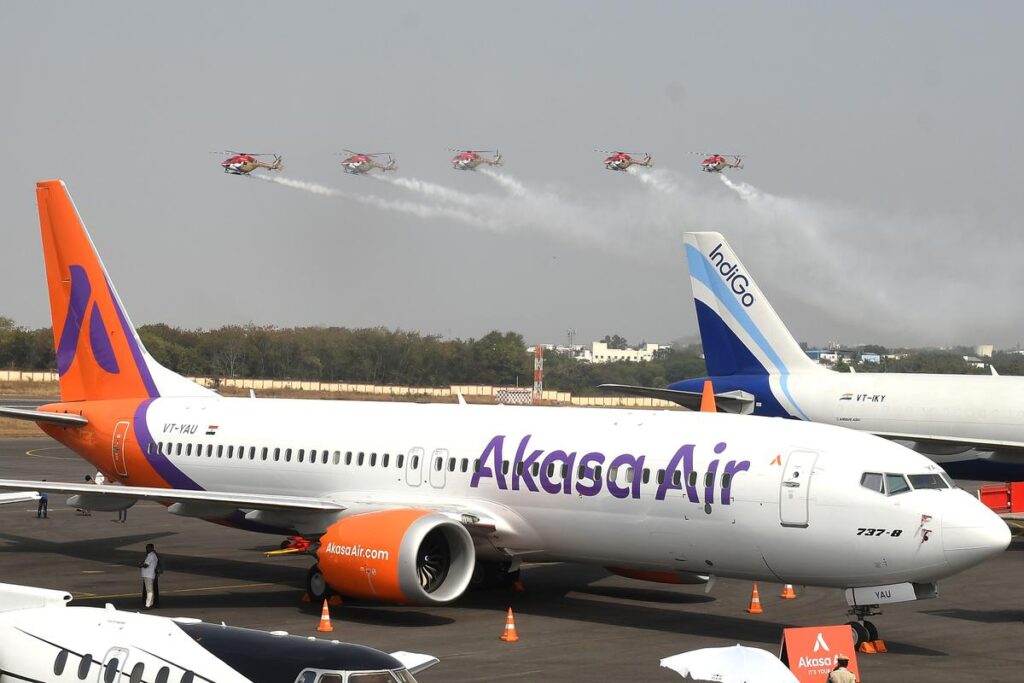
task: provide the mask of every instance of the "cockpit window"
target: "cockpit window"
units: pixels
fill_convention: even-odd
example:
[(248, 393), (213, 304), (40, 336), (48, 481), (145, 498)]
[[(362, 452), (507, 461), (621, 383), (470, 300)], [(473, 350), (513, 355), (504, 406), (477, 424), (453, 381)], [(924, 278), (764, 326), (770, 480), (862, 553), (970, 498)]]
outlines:
[(363, 673), (355, 673), (349, 674), (348, 681), (356, 683), (394, 683), (394, 679), (390, 672), (367, 672)]
[(888, 495), (894, 495), (911, 490), (910, 487), (905, 478), (902, 474), (897, 474), (885, 473), (885, 479), (886, 487)]
[(323, 673), (319, 679), (319, 683), (342, 683), (342, 675), (335, 673)]
[(958, 488), (957, 484), (950, 478), (948, 474), (942, 473), (941, 475), (943, 479), (949, 486), (949, 487), (954, 489)]
[(312, 671), (303, 671), (296, 680), (296, 683), (313, 683), (316, 679), (316, 672)]
[(411, 673), (406, 669), (400, 669), (392, 672), (398, 680), (402, 683), (416, 683), (416, 680)]
[(880, 493), (884, 493), (883, 482), (883, 477), (881, 473), (876, 473), (868, 472), (863, 474), (860, 482), (863, 487)]
[(914, 489), (945, 489), (950, 487), (946, 481), (938, 474), (913, 474), (908, 476), (910, 482)]

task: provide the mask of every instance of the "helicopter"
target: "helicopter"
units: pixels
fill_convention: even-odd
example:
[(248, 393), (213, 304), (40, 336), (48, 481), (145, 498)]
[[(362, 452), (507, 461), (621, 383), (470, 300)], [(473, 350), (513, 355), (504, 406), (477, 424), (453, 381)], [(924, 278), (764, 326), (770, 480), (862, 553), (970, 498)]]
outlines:
[[(346, 173), (357, 174), (365, 174), (375, 168), (384, 171), (392, 171), (396, 169), (396, 162), (390, 153), (383, 152), (379, 153), (369, 153), (355, 152), (351, 150), (345, 149), (344, 152), (350, 155), (340, 162)], [(385, 155), (389, 158), (386, 163), (381, 163), (376, 161), (375, 157)]]
[(630, 153), (618, 151), (611, 152), (607, 150), (594, 150), (596, 151), (610, 154), (603, 162), (606, 169), (614, 171), (625, 171), (631, 166), (635, 165), (648, 167), (652, 167), (652, 159), (650, 154), (645, 154), (642, 160), (635, 159), (633, 155), (640, 155), (636, 152)]
[[(237, 175), (247, 175), (259, 168), (275, 171), (283, 170), (283, 161), (280, 155), (264, 153), (249, 153), (226, 150), (222, 153), (233, 155), (220, 163), (225, 173)], [(257, 157), (273, 156), (273, 162), (262, 161)]]
[(710, 173), (720, 173), (727, 168), (743, 169), (742, 158), (737, 155), (707, 154), (701, 162), (701, 170)]
[[(451, 161), (455, 170), (474, 170), (482, 164), (494, 166), (502, 164), (502, 155), (496, 150), (463, 150), (450, 148), (450, 151), (459, 152)], [(490, 158), (482, 156), (483, 153), (492, 153), (496, 156)]]

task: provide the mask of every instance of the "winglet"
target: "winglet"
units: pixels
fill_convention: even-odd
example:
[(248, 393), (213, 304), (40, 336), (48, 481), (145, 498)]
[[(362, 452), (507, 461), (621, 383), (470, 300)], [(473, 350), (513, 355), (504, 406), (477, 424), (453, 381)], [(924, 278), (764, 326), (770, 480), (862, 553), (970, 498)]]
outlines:
[(717, 412), (713, 383), (710, 379), (704, 381), (700, 407), (700, 412)]

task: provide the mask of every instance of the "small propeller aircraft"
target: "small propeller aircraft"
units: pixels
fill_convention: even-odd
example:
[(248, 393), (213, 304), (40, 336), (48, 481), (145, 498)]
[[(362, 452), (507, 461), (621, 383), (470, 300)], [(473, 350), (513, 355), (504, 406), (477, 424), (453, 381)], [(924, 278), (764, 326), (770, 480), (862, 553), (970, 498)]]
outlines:
[[(350, 155), (341, 162), (346, 173), (357, 174), (365, 174), (375, 168), (384, 171), (392, 171), (396, 169), (396, 162), (390, 153), (363, 153), (345, 149), (344, 152)], [(388, 156), (388, 161), (384, 163), (377, 162), (375, 158), (384, 155)]]
[(708, 154), (701, 162), (701, 168), (704, 172), (713, 173), (720, 173), (727, 168), (743, 169), (741, 156), (735, 155)]
[[(225, 150), (223, 153), (232, 155), (221, 163), (225, 173), (237, 175), (246, 175), (259, 168), (275, 171), (283, 170), (283, 163), (281, 155), (262, 153), (248, 153)], [(273, 162), (261, 161), (258, 157), (273, 156)]]
[(610, 154), (603, 162), (607, 170), (618, 171), (625, 171), (631, 166), (635, 165), (648, 167), (652, 167), (652, 159), (650, 154), (644, 154), (644, 158), (640, 161), (631, 155), (640, 155), (637, 152), (629, 153), (619, 151), (595, 150)]
[[(502, 155), (496, 150), (462, 150), (450, 148), (450, 150), (458, 153), (451, 161), (455, 170), (475, 170), (479, 165), (484, 164), (494, 166), (502, 164)], [(496, 156), (490, 158), (482, 156), (483, 153), (492, 153)]]

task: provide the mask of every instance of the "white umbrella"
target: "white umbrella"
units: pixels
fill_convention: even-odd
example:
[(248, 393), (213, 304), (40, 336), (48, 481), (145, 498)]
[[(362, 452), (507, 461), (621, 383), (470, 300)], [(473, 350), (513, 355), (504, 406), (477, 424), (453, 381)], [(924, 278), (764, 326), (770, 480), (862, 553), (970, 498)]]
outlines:
[(705, 648), (679, 654), (660, 660), (661, 666), (672, 669), (684, 677), (689, 676), (695, 680), (728, 683), (798, 683), (796, 676), (773, 654), (763, 649), (746, 647), (738, 644), (730, 647)]

